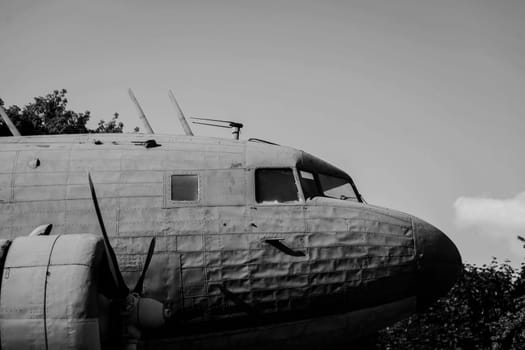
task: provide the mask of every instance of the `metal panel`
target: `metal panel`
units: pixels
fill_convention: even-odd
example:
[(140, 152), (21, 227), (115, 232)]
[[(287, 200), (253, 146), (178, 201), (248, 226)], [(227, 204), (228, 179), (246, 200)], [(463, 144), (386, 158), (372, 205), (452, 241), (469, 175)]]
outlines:
[[(48, 173), (42, 172), (37, 169), (27, 169), (27, 172), (17, 173), (14, 179), (14, 186), (34, 186), (36, 183), (40, 186), (62, 186), (67, 183), (68, 176), (68, 172), (58, 172)], [(85, 179), (86, 175), (83, 174)]]
[(5, 145), (2, 145), (2, 150), (0, 150), (0, 173), (11, 173), (13, 170), (15, 162), (17, 156), (17, 152), (15, 151), (6, 151), (4, 148)]
[(182, 284), (180, 262), (180, 255), (173, 252), (167, 253), (155, 253), (152, 259), (144, 284), (144, 292), (145, 296), (151, 297), (156, 299), (173, 303), (174, 310), (180, 311), (182, 307)]
[(40, 162), (38, 169), (39, 172), (65, 172), (69, 170), (69, 152), (62, 150), (54, 150), (37, 149), (33, 150), (21, 150), (17, 159), (15, 171), (17, 173), (24, 173), (31, 169), (30, 165), (34, 160), (38, 158)]
[(264, 204), (254, 205), (250, 207), (250, 225), (252, 228), (252, 232), (276, 233), (293, 232), (305, 232), (304, 208), (302, 204), (291, 204), (281, 203), (279, 204)]
[(181, 252), (193, 252), (197, 251), (199, 252), (203, 250), (204, 246), (204, 240), (203, 236), (199, 235), (179, 235), (176, 237), (177, 243), (177, 250)]
[(206, 280), (204, 270), (203, 268), (189, 268), (182, 270), (182, 275), (183, 291), (184, 297), (198, 296), (205, 295), (206, 286), (205, 283)]
[(120, 171), (120, 160), (122, 157), (122, 151), (119, 150), (112, 147), (110, 151), (106, 149), (73, 150), (69, 153), (69, 160), (70, 171)]
[(11, 187), (12, 175), (9, 173), (0, 173), (0, 202), (7, 202), (11, 200), (11, 191), (12, 193)]
[(64, 200), (66, 197), (66, 187), (62, 186), (25, 186), (21, 187), (14, 187), (14, 201), (49, 201)]
[(125, 184), (130, 184), (151, 183), (163, 183), (163, 177), (164, 171), (149, 171), (147, 170), (141, 171), (135, 170), (137, 171), (120, 171), (120, 183)]
[(244, 169), (227, 169), (225, 170), (209, 170), (204, 173), (204, 177), (206, 192), (202, 199), (208, 205), (245, 205), (245, 173)]

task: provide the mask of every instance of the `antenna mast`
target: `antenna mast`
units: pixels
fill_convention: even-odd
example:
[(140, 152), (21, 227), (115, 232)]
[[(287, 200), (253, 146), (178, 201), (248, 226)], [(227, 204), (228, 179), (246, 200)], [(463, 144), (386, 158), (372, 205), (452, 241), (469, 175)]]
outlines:
[(128, 92), (130, 97), (132, 101), (135, 105), (137, 109), (139, 116), (139, 117), (143, 123), (146, 131), (146, 133), (153, 134), (154, 134), (154, 132), (146, 117), (144, 112), (141, 107), (132, 90), (129, 87)]
[[(240, 131), (244, 124), (240, 123), (231, 121), (220, 120), (216, 119), (202, 118), (190, 117), (192, 118), (190, 119), (216, 122), (216, 123), (192, 122), (192, 123), (196, 124), (225, 128), (231, 128), (233, 129), (232, 133), (234, 137), (235, 140), (239, 140), (240, 132)], [(216, 124), (219, 123), (223, 123), (227, 125)]]
[(6, 112), (2, 106), (0, 106), (0, 114), (2, 117), (2, 118), (8, 127), (13, 136), (21, 136), (20, 132), (18, 130), (14, 124), (12, 122), (8, 116)]
[(179, 120), (183, 128), (186, 135), (189, 136), (194, 136), (194, 135), (185, 117), (183, 112), (178, 103), (172, 91), (170, 89), (168, 93), (170, 98), (173, 105), (177, 111)]

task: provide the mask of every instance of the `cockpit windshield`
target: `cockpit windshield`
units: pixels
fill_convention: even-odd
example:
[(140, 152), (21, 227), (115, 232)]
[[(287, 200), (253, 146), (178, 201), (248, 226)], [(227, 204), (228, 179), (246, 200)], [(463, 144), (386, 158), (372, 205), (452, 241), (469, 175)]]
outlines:
[(300, 175), (302, 188), (306, 199), (318, 196), (322, 196), (344, 200), (350, 199), (351, 200), (357, 200), (358, 198), (349, 180), (345, 178), (319, 173), (313, 173), (308, 171), (300, 170)]
[(353, 188), (350, 183), (347, 179), (337, 177), (323, 174), (318, 174), (319, 182), (321, 189), (325, 196), (344, 200), (348, 199), (357, 200), (357, 196)]

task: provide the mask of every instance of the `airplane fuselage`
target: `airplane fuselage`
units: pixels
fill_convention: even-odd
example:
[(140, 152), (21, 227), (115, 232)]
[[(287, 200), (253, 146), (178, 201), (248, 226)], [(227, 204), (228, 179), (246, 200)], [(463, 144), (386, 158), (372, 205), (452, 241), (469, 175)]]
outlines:
[[(146, 333), (145, 338), (152, 347), (191, 341), (195, 345), (239, 348), (262, 343), (297, 344), (318, 341), (354, 338), (371, 333), (416, 311), (418, 307), (427, 305), (449, 287), (461, 262), (455, 247), (441, 232), (414, 216), (364, 203), (351, 179), (345, 172), (307, 153), (286, 147), (255, 142), (183, 136), (128, 134), (15, 137), (0, 139), (0, 238), (12, 239), (26, 235), (39, 225), (53, 224), (52, 234), (98, 233), (99, 229), (87, 183), (87, 171), (93, 177), (105, 223), (126, 282), (133, 284), (140, 275), (151, 237), (156, 237), (156, 248), (144, 285), (144, 294), (168, 305), (173, 315), (164, 329)], [(346, 180), (355, 194), (355, 198), (329, 198), (321, 193), (312, 196), (306, 181), (322, 183), (321, 175)]]

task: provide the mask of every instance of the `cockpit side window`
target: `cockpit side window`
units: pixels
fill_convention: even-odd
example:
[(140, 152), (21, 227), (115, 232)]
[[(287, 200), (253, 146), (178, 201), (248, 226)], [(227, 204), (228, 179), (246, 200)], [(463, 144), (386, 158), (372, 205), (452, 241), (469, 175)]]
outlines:
[(316, 182), (314, 174), (310, 172), (302, 170), (300, 170), (299, 173), (304, 196), (306, 200), (307, 199), (322, 195)]
[(357, 196), (354, 190), (349, 181), (346, 179), (319, 173), (318, 176), (320, 186), (322, 191), (326, 196), (345, 200), (346, 199), (350, 199), (357, 200)]
[(286, 168), (271, 168), (267, 169), (257, 169), (255, 172), (256, 201), (259, 203), (268, 202), (276, 202), (280, 203), (285, 202), (291, 202), (298, 201), (299, 199), (298, 191), (294, 176), (292, 169)]

